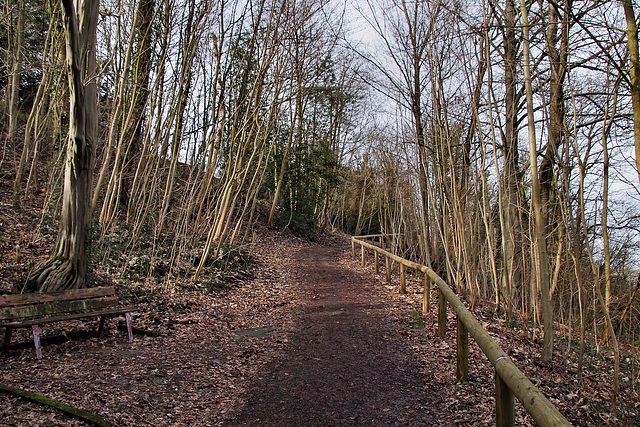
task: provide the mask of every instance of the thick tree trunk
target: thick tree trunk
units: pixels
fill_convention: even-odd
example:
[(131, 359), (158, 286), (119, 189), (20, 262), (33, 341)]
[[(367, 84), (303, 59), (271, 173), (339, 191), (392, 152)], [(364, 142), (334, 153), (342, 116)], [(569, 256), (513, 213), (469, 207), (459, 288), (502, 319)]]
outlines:
[[(97, 1), (83, 2), (83, 18), (79, 24), (74, 5), (71, 0), (61, 0), (64, 14), (67, 72), (69, 81), (70, 99), (69, 137), (67, 147), (63, 196), (60, 228), (53, 256), (47, 261), (41, 264), (28, 277), (28, 287), (34, 287), (43, 292), (85, 287), (88, 265), (89, 242), (88, 227), (91, 214), (90, 197), (94, 153), (93, 148), (97, 118), (96, 106), (90, 106), (89, 98), (95, 100), (95, 92), (87, 97), (84, 82), (85, 70), (92, 70), (93, 61), (88, 57), (94, 56), (95, 33), (98, 7)], [(80, 27), (83, 31), (85, 45), (81, 45)], [(80, 62), (84, 58), (86, 63)], [(83, 51), (87, 54), (82, 56)]]

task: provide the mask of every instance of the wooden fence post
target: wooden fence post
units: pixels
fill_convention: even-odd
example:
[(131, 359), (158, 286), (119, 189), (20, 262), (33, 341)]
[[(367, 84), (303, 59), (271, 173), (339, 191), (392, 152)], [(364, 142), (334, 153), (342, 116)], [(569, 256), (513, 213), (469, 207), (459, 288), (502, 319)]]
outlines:
[(374, 258), (375, 274), (378, 274), (379, 272), (379, 255), (377, 250), (374, 250)]
[(440, 289), (438, 292), (438, 335), (441, 339), (445, 337), (447, 322), (447, 308), (446, 306), (447, 302), (443, 293)]
[(423, 283), (423, 300), (422, 311), (424, 315), (428, 312), (430, 303), (430, 280), (427, 274), (425, 272)]
[(407, 294), (406, 283), (405, 269), (405, 265), (402, 263), (400, 263), (400, 293), (403, 294)]
[(355, 242), (352, 238), (351, 244), (352, 248), (352, 259), (354, 260), (356, 259), (355, 248)]
[(373, 243), (367, 243), (365, 239), (360, 240), (355, 237), (352, 241), (352, 253), (355, 259), (355, 242), (362, 246), (363, 266), (365, 258), (365, 245), (385, 257), (385, 265), (387, 284), (391, 284), (391, 262), (398, 262), (400, 266), (402, 288), (406, 288), (405, 267), (413, 268), (425, 273), (424, 284), (423, 307), (425, 311), (429, 309), (431, 280), (437, 285), (438, 297), (438, 337), (445, 338), (447, 326), (447, 304), (455, 308), (456, 316), (457, 380), (465, 383), (468, 379), (468, 346), (469, 334), (474, 339), (482, 351), (495, 367), (496, 419), (497, 426), (514, 426), (515, 422), (514, 400), (516, 396), (538, 425), (546, 427), (555, 426), (572, 426), (568, 421), (516, 366), (487, 332), (475, 316), (465, 308), (463, 303), (453, 290), (430, 268), (407, 260), (377, 247), (373, 236)]
[(365, 264), (365, 246), (363, 245), (361, 245), (361, 264), (364, 268)]
[(496, 427), (513, 427), (515, 424), (515, 412), (514, 397), (513, 393), (497, 372), (495, 373), (496, 381), (495, 391), (496, 395)]
[(457, 347), (457, 369), (456, 376), (459, 383), (468, 383), (468, 368), (469, 346), (469, 335), (466, 327), (458, 315), (457, 320), (457, 337), (456, 341)]
[(387, 256), (385, 256), (385, 267), (386, 281), (389, 285), (391, 282), (391, 273), (389, 257)]

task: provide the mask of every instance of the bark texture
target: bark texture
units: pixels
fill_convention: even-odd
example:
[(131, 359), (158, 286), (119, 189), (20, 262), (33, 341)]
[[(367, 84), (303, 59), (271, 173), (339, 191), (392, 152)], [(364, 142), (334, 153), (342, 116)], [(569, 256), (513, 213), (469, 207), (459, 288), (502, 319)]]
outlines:
[(94, 154), (93, 147), (97, 123), (95, 106), (87, 108), (88, 103), (85, 95), (84, 72), (92, 62), (87, 56), (95, 55), (93, 48), (86, 43), (83, 48), (80, 28), (84, 30), (85, 40), (93, 40), (94, 44), (98, 5), (96, 0), (82, 4), (83, 19), (79, 22), (75, 7), (71, 0), (61, 0), (63, 10), (66, 47), (66, 63), (70, 94), (69, 134), (66, 154), (64, 184), (60, 227), (53, 255), (50, 259), (39, 265), (28, 277), (27, 287), (45, 292), (86, 287), (88, 266), (89, 240), (88, 229), (91, 212), (89, 205)]

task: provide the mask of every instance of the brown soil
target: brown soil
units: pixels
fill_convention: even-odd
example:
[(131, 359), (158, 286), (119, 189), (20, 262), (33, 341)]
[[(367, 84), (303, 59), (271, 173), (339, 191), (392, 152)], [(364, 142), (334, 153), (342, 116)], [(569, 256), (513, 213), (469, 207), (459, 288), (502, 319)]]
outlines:
[[(143, 299), (134, 318), (135, 326), (160, 331), (161, 337), (136, 336), (131, 344), (123, 340), (124, 334), (114, 327), (121, 319), (111, 320), (105, 338), (98, 340), (83, 332), (93, 329), (93, 321), (60, 323), (47, 326), (45, 335), (62, 337), (59, 341), (44, 343), (44, 359), (36, 361), (27, 330), (16, 331), (15, 343), (0, 366), (0, 383), (26, 389), (103, 416), (119, 426), (218, 425), (433, 425), (445, 419), (441, 385), (424, 373), (406, 338), (411, 327), (405, 308), (387, 296), (394, 293), (349, 259), (345, 237), (332, 239), (330, 245), (314, 244), (279, 233), (267, 233), (254, 250), (261, 260), (256, 277), (240, 285), (217, 293), (180, 292), (180, 288), (154, 289), (151, 283), (141, 284), (136, 293), (149, 292), (152, 297)], [(8, 396), (0, 395), (0, 424), (14, 426), (83, 425), (55, 411)]]
[[(109, 321), (104, 339), (98, 340), (87, 333), (95, 327), (95, 321), (57, 323), (43, 328), (44, 337), (61, 336), (60, 340), (43, 344), (44, 358), (37, 362), (27, 329), (18, 332), (7, 357), (0, 359), (0, 383), (32, 391), (102, 416), (117, 426), (376, 425), (495, 425), (493, 392), (494, 370), (472, 340), (470, 350), (470, 384), (458, 385), (455, 380), (455, 320), (450, 312), (446, 339), (437, 338), (435, 308), (420, 316), (427, 328), (419, 329), (414, 319), (421, 307), (422, 290), (420, 277), (408, 276), (409, 295), (399, 295), (396, 272), (392, 284), (384, 284), (384, 274), (375, 275), (370, 260), (365, 268), (351, 258), (346, 236), (329, 237), (321, 244), (308, 242), (283, 233), (259, 230), (251, 251), (258, 260), (253, 277), (213, 293), (177, 282), (133, 281), (101, 270), (96, 273), (115, 282), (123, 300), (137, 303), (134, 326), (160, 332), (160, 337), (137, 336), (129, 343), (115, 325), (124, 321), (118, 318)], [(484, 326), (525, 373), (575, 425), (638, 425), (640, 407), (635, 387), (625, 385), (619, 412), (608, 409), (607, 371), (593, 364), (598, 375), (576, 382), (574, 356), (564, 365), (539, 365), (539, 347), (525, 332), (509, 329), (499, 318), (487, 318), (476, 312)], [(0, 395), (0, 426), (73, 426), (81, 423), (55, 411), (10, 396)], [(516, 403), (516, 425), (535, 425)], [(4, 260), (9, 263), (20, 251), (5, 252)], [(1, 222), (12, 225), (13, 216), (4, 215)]]
[(299, 288), (297, 328), (290, 338), (286, 350), (277, 359), (270, 362), (250, 390), (246, 405), (238, 417), (228, 421), (229, 425), (399, 425), (433, 425), (442, 423), (444, 409), (438, 384), (423, 374), (394, 317), (390, 313), (393, 303), (380, 294), (369, 275), (352, 271), (340, 265), (339, 260), (345, 258), (345, 250), (334, 246), (305, 248), (297, 254), (299, 270)]

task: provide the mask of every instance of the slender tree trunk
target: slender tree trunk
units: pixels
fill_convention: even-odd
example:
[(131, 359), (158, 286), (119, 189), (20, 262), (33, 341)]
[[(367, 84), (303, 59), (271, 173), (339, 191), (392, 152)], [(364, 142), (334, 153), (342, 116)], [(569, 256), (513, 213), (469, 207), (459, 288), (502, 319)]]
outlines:
[(9, 77), (10, 82), (8, 86), (9, 90), (8, 96), (9, 126), (7, 133), (7, 138), (13, 142), (16, 136), (18, 111), (19, 90), (22, 71), (23, 53), (25, 22), (25, 9), (24, 0), (19, 0), (17, 7), (18, 17), (17, 24), (15, 30), (15, 41), (12, 47), (12, 51), (10, 56), (12, 61), (11, 71)]
[[(203, 165), (205, 172), (196, 200), (197, 206), (197, 211), (195, 223), (195, 228), (199, 229), (202, 222), (202, 217), (206, 212), (205, 208), (207, 200), (214, 190), (214, 180), (216, 169), (218, 165), (224, 134), (224, 127), (227, 119), (226, 115), (227, 111), (225, 105), (225, 81), (223, 78), (221, 67), (221, 49), (224, 42), (224, 30), (219, 38), (213, 34), (212, 39), (215, 62), (215, 69), (212, 81), (213, 91), (212, 100), (212, 115), (211, 119), (213, 126), (213, 130), (209, 133), (208, 150), (208, 155), (204, 156), (207, 163)], [(220, 25), (225, 26), (222, 22)]]
[[(481, 186), (481, 194), (482, 200), (480, 206), (480, 212), (484, 226), (486, 246), (492, 277), (492, 281), (495, 286), (493, 290), (494, 294), (495, 308), (499, 308), (499, 293), (500, 295), (498, 273), (496, 263), (493, 236), (493, 226), (490, 221), (491, 213), (488, 191), (486, 167), (487, 159), (487, 145), (481, 129), (479, 125), (479, 103), (480, 99), (478, 97), (478, 103), (474, 104), (474, 108), (473, 113), (476, 118), (474, 121), (478, 133), (481, 153), (481, 164), (480, 168)], [(489, 57), (489, 52), (488, 31), (484, 27), (482, 36), (483, 40), (480, 51), (482, 66), (486, 70), (488, 69)], [(489, 102), (491, 105), (491, 90), (487, 90)], [(491, 71), (488, 70), (489, 85), (491, 83)], [(478, 88), (482, 80), (478, 79), (477, 84)], [(498, 193), (498, 200), (501, 201), (501, 195)], [(491, 107), (489, 107), (489, 115), (491, 115)], [(488, 292), (485, 288), (485, 294)]]
[[(579, 171), (579, 180), (578, 199), (579, 207), (576, 216), (575, 235), (573, 249), (571, 252), (574, 264), (576, 279), (579, 289), (578, 297), (579, 299), (581, 323), (580, 328), (581, 337), (578, 361), (578, 377), (582, 371), (586, 346), (586, 309), (587, 311), (586, 291), (582, 285), (581, 258), (583, 243), (584, 242), (590, 258), (591, 258), (591, 249), (589, 243), (585, 241), (587, 228), (585, 214), (585, 189), (586, 167), (590, 153), (590, 146), (585, 154), (585, 160), (581, 159), (578, 145), (574, 137), (572, 140)], [(597, 275), (597, 271), (593, 272)]]
[[(117, 84), (114, 109), (110, 121), (107, 154), (103, 163), (93, 197), (93, 205), (95, 206), (100, 195), (102, 184), (108, 172), (110, 175), (100, 215), (100, 223), (104, 225), (113, 220), (119, 206), (128, 206), (131, 192), (131, 177), (135, 158), (139, 156), (140, 148), (142, 144), (142, 128), (144, 113), (149, 96), (149, 85), (151, 66), (152, 25), (155, 14), (155, 0), (139, 0), (136, 5), (133, 27), (130, 32), (126, 50), (122, 75)], [(111, 157), (114, 153), (114, 145), (116, 158), (112, 165)]]
[(534, 225), (536, 240), (539, 281), (542, 298), (541, 302), (543, 319), (543, 345), (541, 360), (546, 363), (551, 362), (553, 354), (553, 338), (554, 334), (550, 293), (550, 278), (545, 229), (541, 204), (540, 185), (538, 177), (537, 149), (533, 105), (533, 96), (531, 84), (529, 40), (529, 33), (528, 12), (524, 0), (520, 0), (523, 28), (524, 68), (527, 103), (530, 159), (532, 186), (532, 208), (535, 221)]
[[(42, 70), (42, 75), (25, 128), (24, 144), (19, 164), (16, 173), (13, 191), (14, 205), (20, 197), (19, 193), (22, 187), (22, 183), (32, 147), (32, 138), (35, 147), (33, 151), (37, 154), (37, 146), (40, 132), (40, 128), (39, 124), (43, 109), (49, 99), (46, 93), (51, 81), (52, 76), (51, 67), (46, 61), (43, 61)], [(51, 54), (56, 46), (56, 40), (59, 32), (55, 31), (55, 22), (58, 17), (56, 11), (52, 11), (51, 20), (48, 30), (43, 51), (43, 57), (56, 56)], [(25, 196), (29, 194), (29, 179), (25, 191)]]
[(636, 167), (639, 178), (640, 176), (640, 58), (637, 23), (633, 7), (633, 0), (621, 0), (624, 9), (627, 25), (628, 48), (630, 60), (629, 72), (633, 111), (634, 123), (634, 134), (636, 161)]
[(522, 271), (520, 258), (522, 250), (521, 237), (522, 227), (519, 220), (518, 210), (519, 166), (517, 125), (520, 96), (517, 90), (517, 62), (519, 43), (516, 38), (515, 32), (516, 22), (516, 12), (514, 0), (506, 0), (504, 11), (504, 28), (505, 96), (505, 111), (506, 109), (504, 136), (504, 165), (503, 169), (504, 189), (504, 201), (503, 210), (504, 219), (502, 232), (503, 246), (503, 265), (502, 288), (507, 314), (511, 319), (514, 308), (514, 299), (517, 289), (522, 285)]
[(293, 139), (294, 129), (299, 129), (296, 133), (296, 146), (299, 145), (302, 138), (302, 121), (304, 114), (302, 110), (302, 88), (299, 83), (296, 95), (296, 104), (294, 117), (296, 117), (295, 123), (289, 131), (286, 147), (281, 162), (275, 189), (268, 219), (268, 226), (273, 229), (274, 225), (275, 212), (278, 205), (287, 167), (289, 161), (289, 157), (293, 144)]
[(135, 22), (136, 42), (136, 52), (132, 80), (134, 92), (129, 116), (127, 120), (128, 126), (122, 131), (129, 143), (126, 152), (126, 156), (122, 163), (123, 167), (122, 180), (120, 195), (120, 203), (128, 206), (131, 189), (131, 178), (133, 174), (135, 161), (139, 156), (140, 149), (142, 145), (142, 134), (145, 111), (148, 101), (150, 92), (149, 88), (150, 76), (152, 68), (152, 58), (153, 26), (155, 14), (155, 0), (140, 0), (137, 5)]
[[(165, 111), (166, 98), (165, 93), (169, 91), (165, 86), (165, 76), (167, 68), (167, 60), (170, 42), (171, 22), (174, 11), (169, 2), (163, 1), (157, 9), (163, 18), (156, 21), (162, 29), (159, 39), (159, 47), (161, 55), (157, 62), (157, 74), (151, 94), (150, 109), (150, 116), (155, 114), (154, 124), (150, 119), (146, 124), (144, 134), (144, 147), (138, 162), (137, 168), (131, 188), (131, 195), (127, 211), (127, 222), (133, 224), (133, 230), (130, 245), (134, 243), (139, 235), (142, 228), (147, 222), (147, 213), (154, 209), (158, 210), (155, 205), (160, 176), (159, 168), (164, 159), (159, 157), (157, 153), (164, 151), (163, 142), (163, 134), (166, 124), (165, 120), (172, 123), (174, 113)], [(168, 121), (167, 116), (171, 117)]]
[[(193, 75), (193, 61), (195, 57), (198, 42), (201, 36), (201, 24), (205, 15), (205, 9), (196, 10), (196, 2), (193, 0), (189, 4), (189, 11), (186, 34), (183, 42), (180, 78), (178, 83), (179, 87), (177, 98), (177, 115), (171, 143), (171, 155), (168, 175), (163, 196), (162, 207), (156, 230), (159, 234), (162, 231), (166, 223), (176, 177), (176, 173), (182, 140), (182, 136), (184, 124), (184, 116), (186, 109), (191, 88)], [(199, 7), (205, 8), (207, 5)]]
[(541, 199), (545, 229), (545, 235), (549, 234), (550, 224), (549, 203), (551, 199), (554, 168), (556, 161), (558, 148), (562, 143), (565, 119), (564, 83), (566, 74), (566, 66), (568, 51), (569, 18), (570, 12), (570, 2), (564, 6), (565, 15), (561, 25), (560, 45), (558, 49), (558, 25), (560, 18), (556, 5), (548, 4), (548, 19), (546, 35), (546, 51), (550, 63), (549, 104), (548, 142), (546, 151), (540, 166), (540, 175)]
[(605, 315), (605, 322), (607, 326), (607, 332), (605, 336), (610, 337), (613, 348), (614, 356), (614, 369), (612, 383), (612, 405), (615, 406), (619, 390), (619, 378), (620, 352), (616, 332), (613, 327), (610, 311), (611, 283), (611, 259), (610, 242), (608, 228), (608, 207), (609, 185), (609, 160), (608, 139), (617, 108), (618, 83), (616, 82), (614, 91), (613, 108), (610, 115), (608, 105), (605, 114), (605, 121), (602, 133), (603, 159), (603, 202), (601, 226), (602, 228), (604, 259), (604, 269), (605, 297), (603, 298), (600, 287), (601, 286), (597, 286), (598, 297)]

